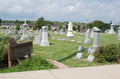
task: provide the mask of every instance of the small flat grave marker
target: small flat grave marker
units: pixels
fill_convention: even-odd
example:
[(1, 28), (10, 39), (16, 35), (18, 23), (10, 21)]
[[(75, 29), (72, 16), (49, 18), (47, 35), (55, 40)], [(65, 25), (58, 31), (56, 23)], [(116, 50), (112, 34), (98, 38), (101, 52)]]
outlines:
[(91, 55), (89, 55), (87, 59), (87, 61), (93, 62), (95, 57)]
[(82, 41), (78, 41), (77, 43), (82, 43)]
[(75, 42), (75, 40), (71, 40), (70, 42)]
[(77, 59), (82, 59), (82, 53), (77, 53), (76, 58)]
[(83, 51), (83, 46), (79, 46), (78, 51)]

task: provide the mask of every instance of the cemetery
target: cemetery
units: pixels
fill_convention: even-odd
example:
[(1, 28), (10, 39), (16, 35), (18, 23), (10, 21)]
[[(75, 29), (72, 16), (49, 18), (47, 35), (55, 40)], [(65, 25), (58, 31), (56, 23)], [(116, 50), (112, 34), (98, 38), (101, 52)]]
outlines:
[[(12, 58), (7, 58), (12, 60), (8, 62), (14, 64), (10, 65), (8, 64), (4, 64), (5, 68), (5, 70), (4, 70), (2, 65), (0, 65), (0, 73), (7, 72), (25, 71), (36, 70), (50, 69), (57, 68), (52, 64), (51, 64), (46, 60), (50, 60), (48, 59), (62, 63), (67, 66), (71, 68), (76, 67), (96, 66), (100, 65), (113, 64), (117, 63), (115, 62), (108, 62), (110, 61), (106, 62), (103, 60), (95, 58), (95, 57), (102, 55), (106, 55), (110, 56), (112, 55), (108, 55), (108, 51), (107, 45), (111, 44), (111, 48), (113, 50), (109, 53), (112, 54), (114, 53), (114, 49), (119, 50), (118, 48), (120, 48), (119, 41), (119, 34), (116, 33), (112, 34), (102, 33), (101, 30), (96, 27), (86, 30), (86, 32), (83, 32), (83, 27), (81, 33), (77, 31), (74, 34), (72, 29), (73, 25), (72, 22), (68, 23), (68, 30), (60, 31), (56, 30), (56, 32), (54, 32), (50, 31), (48, 36), (48, 27), (43, 25), (41, 29), (32, 30), (32, 29), (27, 30), (27, 25), (26, 20), (25, 22), (22, 29), (23, 31), (21, 36), (21, 29), (19, 30), (12, 29), (10, 30), (15, 32), (11, 33), (8, 33), (9, 30), (7, 29), (2, 29), (1, 27), (0, 40), (0, 44), (4, 43), (6, 44), (5, 47), (9, 42), (9, 37), (12, 37), (17, 38), (16, 42), (15, 44), (11, 43), (12, 45), (11, 49), (13, 52), (12, 56), (8, 53)], [(22, 46), (26, 52), (27, 51), (28, 53), (26, 53), (23, 51), (25, 53), (17, 53), (14, 58), (14, 55), (15, 51), (22, 51)], [(23, 57), (25, 55), (29, 55), (27, 56), (31, 58), (25, 58), (24, 61), (23, 61), (17, 58)], [(27, 45), (21, 45), (23, 43), (30, 42), (28, 41), (32, 41), (32, 44), (31, 43)], [(17, 59), (17, 67), (12, 61), (14, 60), (12, 59)], [(103, 52), (96, 51), (98, 47), (100, 47), (99, 49), (103, 51)], [(118, 54), (118, 59), (120, 58), (119, 56), (120, 54), (117, 50), (116, 54)], [(38, 66), (42, 63), (44, 63), (47, 65)], [(16, 47), (14, 46), (19, 45), (20, 44), (21, 46)], [(7, 68), (8, 65), (12, 68)], [(6, 46), (6, 53), (8, 49)], [(8, 42), (4, 42), (5, 39)], [(90, 36), (91, 34), (92, 38), (90, 38)], [(30, 45), (33, 45), (32, 48)], [(118, 61), (117, 61), (118, 64), (120, 62)], [(119, 33), (119, 29), (118, 27), (118, 31)], [(28, 47), (25, 47), (23, 46), (27, 46)], [(112, 47), (113, 44), (114, 47)], [(28, 51), (32, 51), (30, 52), (28, 52)], [(10, 50), (8, 51), (11, 52)], [(24, 66), (26, 67), (21, 67)], [(56, 33), (57, 31), (57, 35)]]

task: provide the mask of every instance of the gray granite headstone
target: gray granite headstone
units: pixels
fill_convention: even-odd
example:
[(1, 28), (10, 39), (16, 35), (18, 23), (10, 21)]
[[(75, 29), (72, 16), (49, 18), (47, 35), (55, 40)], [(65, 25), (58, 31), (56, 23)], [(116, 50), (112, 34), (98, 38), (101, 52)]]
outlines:
[(90, 33), (89, 28), (86, 32), (86, 38), (84, 42), (84, 44), (91, 44), (90, 37), (89, 39)]
[(83, 51), (83, 46), (79, 46), (78, 51)]
[(87, 59), (87, 61), (93, 62), (95, 57), (91, 55), (89, 55)]
[(40, 44), (41, 42), (41, 36), (39, 35), (35, 35), (35, 37), (33, 43), (36, 44)]
[(77, 59), (82, 59), (82, 53), (77, 53), (76, 58)]
[(48, 27), (46, 26), (42, 26), (42, 40), (40, 46), (49, 46), (48, 35)]

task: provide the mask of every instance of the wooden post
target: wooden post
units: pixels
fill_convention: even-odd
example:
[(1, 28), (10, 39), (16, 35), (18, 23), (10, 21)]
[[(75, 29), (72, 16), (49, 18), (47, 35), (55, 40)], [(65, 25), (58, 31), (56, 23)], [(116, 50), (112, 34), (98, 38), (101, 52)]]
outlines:
[(7, 45), (9, 46), (8, 53), (8, 67), (10, 68), (12, 64), (11, 60), (10, 59), (10, 43)]

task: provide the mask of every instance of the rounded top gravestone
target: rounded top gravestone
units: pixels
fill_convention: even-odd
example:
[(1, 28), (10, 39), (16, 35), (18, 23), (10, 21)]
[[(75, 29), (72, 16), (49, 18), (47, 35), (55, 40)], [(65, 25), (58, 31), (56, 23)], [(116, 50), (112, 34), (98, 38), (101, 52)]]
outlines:
[(43, 26), (42, 28), (42, 32), (48, 32), (48, 27), (47, 26)]

